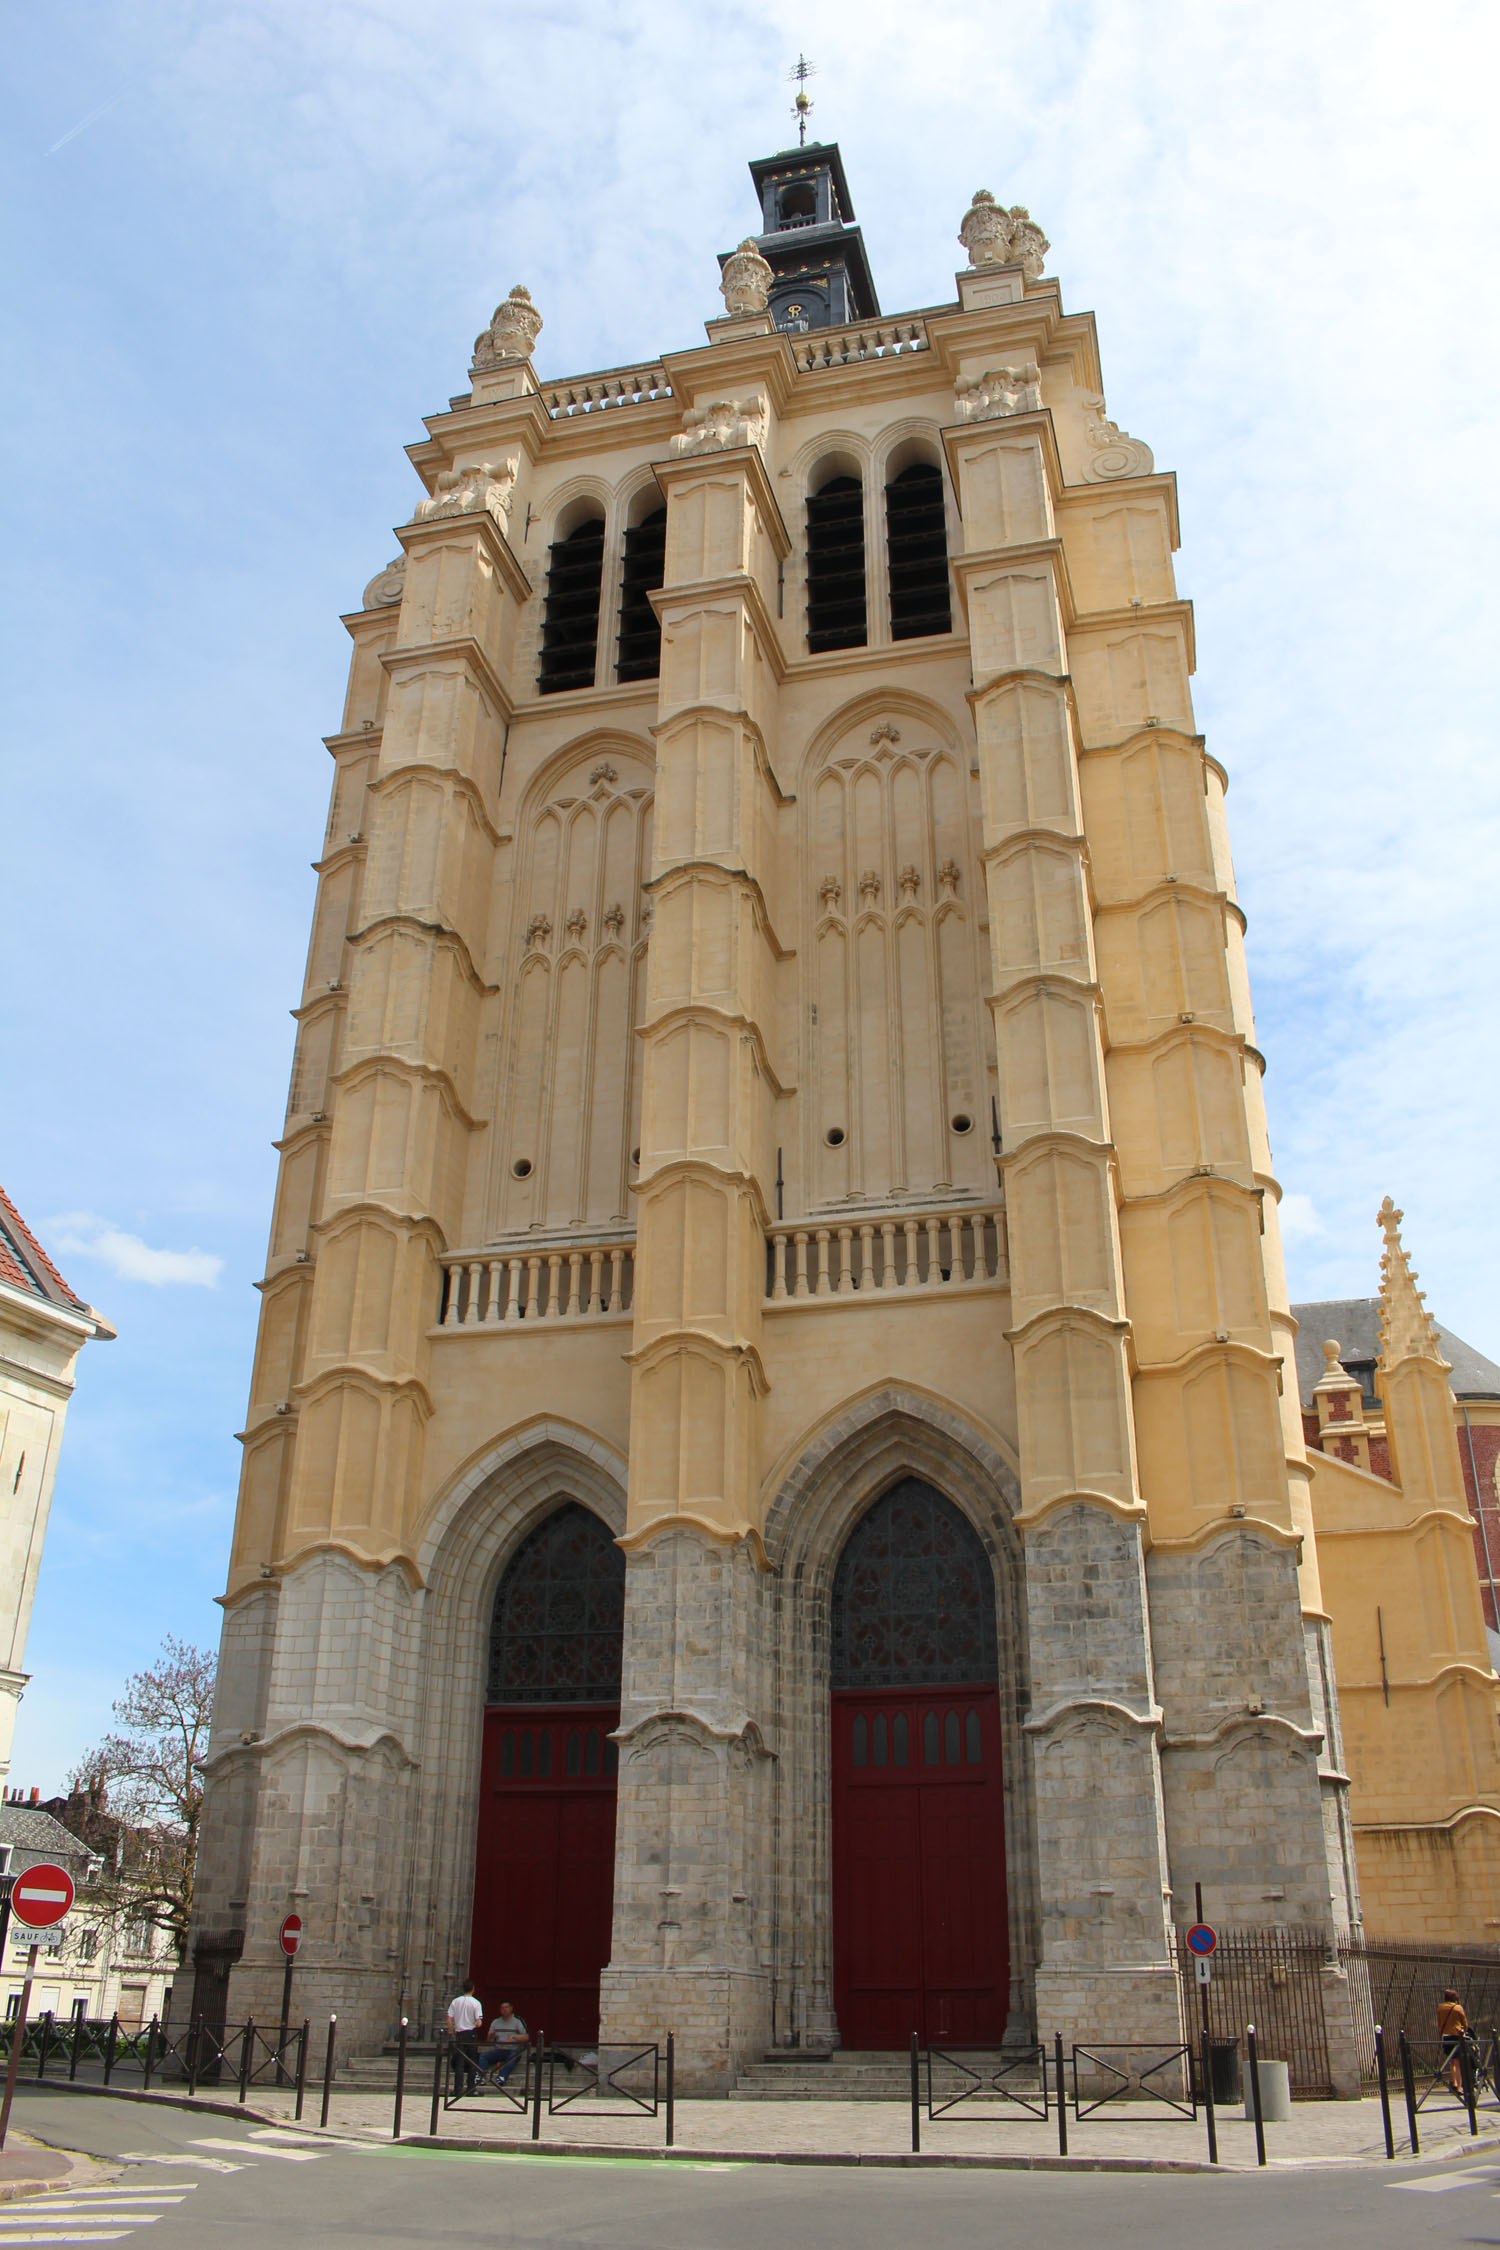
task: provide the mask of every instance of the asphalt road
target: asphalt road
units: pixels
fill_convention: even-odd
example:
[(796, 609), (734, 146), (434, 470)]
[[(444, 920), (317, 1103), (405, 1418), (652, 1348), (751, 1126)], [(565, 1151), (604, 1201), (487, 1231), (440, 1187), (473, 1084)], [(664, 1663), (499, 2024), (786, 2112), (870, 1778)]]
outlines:
[(0, 2204), (0, 2243), (119, 2244), (126, 2250), (222, 2250), (279, 2240), (289, 2246), (479, 2244), (500, 2250), (775, 2250), (806, 2241), (835, 2250), (909, 2250), (938, 2241), (944, 2250), (992, 2250), (1015, 2237), (1036, 2250), (1299, 2250), (1500, 2244), (1500, 2161), (1412, 2168), (1398, 2185), (1374, 2167), (1335, 2166), (1253, 2176), (1090, 2175), (801, 2168), (719, 2162), (500, 2156), (359, 2146), (187, 2111), (22, 2086), (13, 2123), (46, 2143), (130, 2162), (113, 2188)]

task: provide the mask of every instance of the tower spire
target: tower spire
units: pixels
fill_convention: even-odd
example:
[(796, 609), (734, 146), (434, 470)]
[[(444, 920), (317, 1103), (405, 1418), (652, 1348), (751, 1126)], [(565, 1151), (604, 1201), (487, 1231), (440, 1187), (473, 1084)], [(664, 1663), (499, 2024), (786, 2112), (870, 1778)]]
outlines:
[(797, 63), (788, 74), (789, 80), (797, 82), (798, 90), (791, 113), (798, 127), (799, 145), (805, 145), (809, 113), (814, 105), (806, 90), (806, 80), (815, 73), (815, 67), (800, 52)]
[(1381, 1366), (1387, 1369), (1403, 1359), (1420, 1358), (1431, 1360), (1446, 1368), (1435, 1322), (1425, 1306), (1425, 1294), (1417, 1288), (1415, 1275), (1398, 1231), (1404, 1215), (1387, 1195), (1376, 1216), (1385, 1236), (1381, 1263)]

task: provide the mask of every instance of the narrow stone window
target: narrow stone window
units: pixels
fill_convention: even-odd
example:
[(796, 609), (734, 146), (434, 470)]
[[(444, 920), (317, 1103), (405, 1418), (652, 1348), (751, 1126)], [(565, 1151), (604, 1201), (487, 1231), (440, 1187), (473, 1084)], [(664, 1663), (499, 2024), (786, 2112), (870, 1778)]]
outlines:
[(852, 1723), (851, 1738), (851, 1752), (852, 1764), (857, 1768), (865, 1767), (868, 1757), (868, 1730), (866, 1717), (862, 1714), (856, 1714)]
[(949, 1764), (958, 1764), (961, 1760), (960, 1737), (960, 1724), (957, 1712), (950, 1710), (946, 1715), (944, 1725), (945, 1747), (945, 1761)]
[(616, 679), (623, 682), (657, 678), (660, 667), (660, 622), (649, 600), (650, 592), (662, 587), (665, 563), (666, 509), (661, 507), (625, 532)]
[(896, 640), (952, 631), (942, 472), (934, 466), (917, 462), (899, 473), (886, 488), (886, 505), (892, 637)]
[(923, 1749), (924, 1763), (933, 1767), (941, 1763), (940, 1729), (938, 1716), (935, 1711), (927, 1711), (923, 1723)]
[(865, 645), (867, 637), (863, 505), (861, 486), (853, 477), (835, 476), (807, 499), (808, 645), (810, 653)]
[(887, 1723), (885, 1714), (876, 1714), (873, 1731), (873, 1763), (878, 1766), (884, 1766), (887, 1762)]
[(971, 1707), (966, 1714), (965, 1727), (966, 1761), (970, 1763), (980, 1763), (982, 1759), (982, 1739), (980, 1713)]
[(898, 1766), (907, 1766), (909, 1754), (908, 1721), (904, 1712), (898, 1712), (893, 1722), (893, 1763)]
[(584, 522), (550, 548), (538, 690), (542, 694), (594, 686), (602, 577), (604, 523), (596, 517)]

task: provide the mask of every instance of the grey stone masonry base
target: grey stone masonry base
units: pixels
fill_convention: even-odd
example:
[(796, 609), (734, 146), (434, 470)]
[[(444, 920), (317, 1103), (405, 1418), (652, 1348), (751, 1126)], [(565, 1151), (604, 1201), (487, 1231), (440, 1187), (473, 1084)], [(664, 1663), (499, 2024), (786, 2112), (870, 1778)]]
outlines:
[(738, 2071), (764, 2054), (769, 2041), (771, 2014), (770, 1978), (767, 1974), (714, 1967), (622, 1968), (606, 1968), (601, 1983), (601, 2043), (655, 2042), (664, 2048), (669, 2030), (674, 2035), (676, 2091), (683, 2096), (728, 2096)]

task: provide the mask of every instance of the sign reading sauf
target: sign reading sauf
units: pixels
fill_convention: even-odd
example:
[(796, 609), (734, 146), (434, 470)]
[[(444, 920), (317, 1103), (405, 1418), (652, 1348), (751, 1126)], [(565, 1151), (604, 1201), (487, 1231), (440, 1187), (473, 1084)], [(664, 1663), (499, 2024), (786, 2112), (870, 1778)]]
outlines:
[[(548, 386), (533, 371), (539, 312), (518, 288), (477, 343), (471, 384), (411, 451), (426, 492), (357, 614), (277, 1190), (231, 1572), (194, 1945), (200, 2006), (274, 2015), (281, 1918), (301, 1912), (306, 2003), (373, 2048), (403, 2011), (430, 2030), (464, 1975), (557, 2040), (676, 2041), (682, 2084), (714, 2092), (768, 2051), (1051, 2039), (1177, 2042), (1184, 2019), (1176, 1940), (1199, 1882), (1215, 1923), (1332, 1932), (1358, 1915), (1298, 1398), (1279, 1376), (1292, 1339), (1220, 766), (1193, 729), (1193, 618), (1174, 588), (1175, 482), (1106, 417), (1092, 319), (1066, 311), (1028, 214), (976, 196), (955, 301), (893, 320), (880, 315), (837, 147), (810, 145), (752, 165), (762, 227), (723, 261), (726, 315), (661, 363)], [(1325, 1997), (1334, 2084), (1357, 2083), (1351, 2012), (1335, 1967)]]

